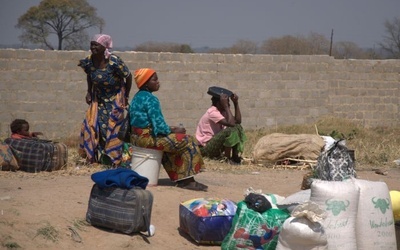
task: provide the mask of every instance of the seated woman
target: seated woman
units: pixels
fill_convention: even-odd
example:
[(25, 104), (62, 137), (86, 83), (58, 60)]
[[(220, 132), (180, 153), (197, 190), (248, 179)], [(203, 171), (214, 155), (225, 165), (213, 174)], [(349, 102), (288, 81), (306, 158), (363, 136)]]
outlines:
[[(214, 93), (211, 91), (207, 92), (212, 95), (212, 105), (201, 118), (196, 129), (196, 138), (201, 146), (201, 151), (202, 155), (211, 158), (217, 158), (224, 157), (225, 161), (233, 165), (237, 165), (241, 164), (241, 158), (238, 153), (243, 153), (244, 143), (247, 140), (241, 125), (241, 114), (239, 104), (239, 96), (225, 89), (217, 88), (224, 90), (222, 94)], [(234, 105), (235, 111), (235, 115), (233, 115), (230, 109), (229, 99), (231, 99)]]
[(44, 134), (41, 132), (29, 132), (29, 124), (26, 120), (22, 119), (16, 119), (12, 121), (10, 125), (11, 133), (11, 138), (16, 139), (24, 139), (35, 138), (39, 136)]
[(207, 186), (195, 181), (193, 176), (200, 172), (204, 165), (200, 150), (194, 138), (187, 134), (184, 128), (167, 126), (162, 113), (160, 100), (152, 93), (159, 90), (160, 86), (157, 74), (153, 69), (147, 68), (143, 68), (135, 71), (134, 75), (135, 81), (139, 90), (135, 95), (131, 101), (129, 109), (132, 129), (131, 143), (139, 147), (149, 148), (163, 151), (162, 163), (164, 168), (172, 181), (176, 181), (178, 187), (199, 191), (207, 191)]

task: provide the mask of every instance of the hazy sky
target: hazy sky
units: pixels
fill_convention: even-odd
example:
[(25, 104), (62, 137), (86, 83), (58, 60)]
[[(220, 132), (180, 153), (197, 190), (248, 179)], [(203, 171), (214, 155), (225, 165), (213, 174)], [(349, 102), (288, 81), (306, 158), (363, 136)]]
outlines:
[[(212, 48), (229, 47), (240, 39), (249, 40), (260, 43), (269, 38), (287, 35), (302, 35), (306, 36), (311, 32), (319, 33), (330, 39), (332, 29), (334, 30), (333, 41), (349, 41), (354, 42), (361, 47), (371, 48), (377, 45), (385, 34), (384, 25), (385, 20), (391, 20), (395, 17), (400, 17), (400, 0), (106, 0), (88, 0), (89, 4), (96, 8), (98, 15), (104, 19), (106, 24), (104, 32), (112, 36), (114, 43), (114, 47), (133, 47), (141, 43), (149, 41), (183, 43), (188, 44), (194, 48), (207, 46)], [(41, 0), (0, 0), (0, 29), (1, 33), (0, 44), (4, 45), (21, 44), (17, 37), (21, 34), (21, 30), (15, 28), (18, 18), (32, 6), (39, 4)], [(91, 32), (91, 35), (98, 32)]]

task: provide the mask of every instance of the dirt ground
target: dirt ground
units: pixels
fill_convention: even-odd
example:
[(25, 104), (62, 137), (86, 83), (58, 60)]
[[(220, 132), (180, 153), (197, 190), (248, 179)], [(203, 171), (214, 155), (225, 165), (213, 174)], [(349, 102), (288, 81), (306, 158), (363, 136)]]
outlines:
[[(19, 247), (21, 249), (175, 249), (220, 249), (220, 246), (211, 246), (199, 245), (194, 242), (186, 235), (179, 232), (179, 218), (178, 209), (181, 202), (195, 198), (226, 198), (235, 201), (241, 201), (247, 188), (261, 189), (265, 193), (274, 193), (285, 197), (299, 191), (303, 176), (309, 170), (291, 169), (274, 169), (250, 165), (234, 166), (227, 167), (222, 164), (215, 166), (208, 162), (208, 170), (198, 175), (195, 179), (209, 186), (208, 192), (199, 192), (181, 189), (176, 187), (171, 183), (162, 168), (158, 185), (147, 189), (153, 193), (154, 199), (153, 210), (151, 222), (156, 228), (155, 236), (147, 238), (140, 234), (126, 235), (96, 228), (85, 223), (85, 219), (90, 191), (93, 183), (90, 177), (94, 170), (82, 168), (71, 171), (42, 172), (37, 174), (21, 172), (0, 172), (0, 249), (11, 249)], [(395, 168), (381, 170), (382, 174), (377, 174), (375, 170), (358, 171), (359, 178), (374, 181), (382, 181), (386, 182), (390, 190), (400, 190), (400, 168)]]

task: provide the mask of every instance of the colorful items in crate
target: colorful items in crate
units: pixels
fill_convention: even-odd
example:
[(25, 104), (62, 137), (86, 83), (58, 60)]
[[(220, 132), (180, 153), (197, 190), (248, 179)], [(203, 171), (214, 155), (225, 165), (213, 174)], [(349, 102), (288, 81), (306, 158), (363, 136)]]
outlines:
[(236, 203), (228, 199), (208, 198), (195, 198), (181, 203), (179, 207), (179, 212), (180, 230), (186, 233), (195, 241), (200, 244), (219, 245), (229, 231), (232, 223), (232, 220), (236, 212)]
[(201, 198), (199, 199), (194, 199), (187, 201), (183, 203), (182, 204), (192, 211), (195, 215), (204, 217), (206, 216), (229, 215), (234, 215), (236, 211), (236, 204), (232, 201), (225, 199), (219, 200), (221, 199), (207, 198), (209, 199)]

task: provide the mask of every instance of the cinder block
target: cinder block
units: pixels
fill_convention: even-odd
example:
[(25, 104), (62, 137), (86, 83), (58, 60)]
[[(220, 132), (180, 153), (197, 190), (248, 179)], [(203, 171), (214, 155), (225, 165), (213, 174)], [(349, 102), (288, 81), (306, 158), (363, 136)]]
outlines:
[[(215, 54), (151, 53), (131, 51), (127, 52), (116, 52), (126, 63), (132, 72), (139, 67), (150, 67), (156, 69), (160, 77), (161, 89), (154, 94), (161, 100), (164, 115), (170, 123), (183, 122), (188, 131), (194, 131), (198, 120), (211, 104), (207, 89), (211, 86), (220, 86), (236, 91), (240, 98), (244, 129), (258, 128), (264, 126), (288, 125), (304, 122), (309, 122), (323, 115), (332, 114), (362, 122), (368, 126), (388, 124), (398, 125), (400, 121), (398, 117), (399, 105), (398, 98), (400, 91), (398, 87), (400, 63), (396, 60), (337, 60), (325, 55), (269, 55)], [(0, 71), (2, 78), (0, 85), (0, 112), (3, 117), (17, 117), (27, 118), (36, 124), (46, 126), (52, 136), (60, 137), (77, 133), (87, 107), (84, 98), (87, 86), (85, 73), (77, 65), (79, 61), (89, 55), (90, 51), (56, 51), (0, 49)], [(0, 123), (0, 137), (4, 135), (9, 122), (2, 119)], [(136, 93), (137, 89), (134, 83), (130, 95)], [(77, 128), (72, 128), (71, 124), (77, 124)]]

